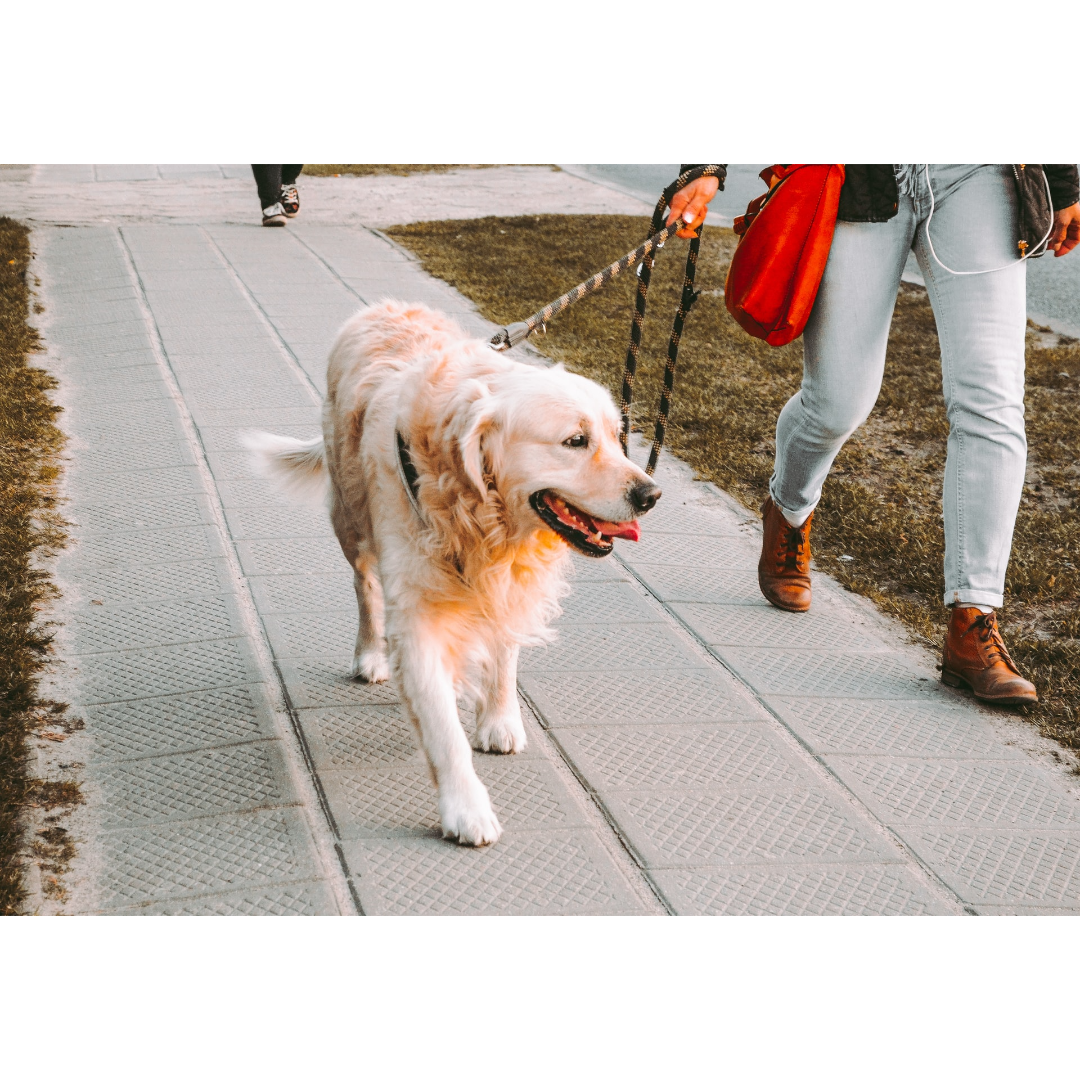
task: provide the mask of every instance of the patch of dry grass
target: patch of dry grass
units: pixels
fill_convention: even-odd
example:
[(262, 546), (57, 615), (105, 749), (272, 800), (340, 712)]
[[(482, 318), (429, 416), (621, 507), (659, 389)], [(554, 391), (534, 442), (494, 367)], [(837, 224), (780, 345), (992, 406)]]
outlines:
[(15, 914), (24, 898), (23, 876), (25, 813), (31, 805), (54, 810), (71, 804), (79, 795), (63, 784), (36, 782), (28, 773), (28, 740), (31, 734), (62, 721), (64, 707), (38, 697), (38, 678), (47, 657), (50, 635), (38, 615), (54, 592), (39, 559), (63, 545), (62, 521), (55, 515), (52, 488), (57, 475), (57, 456), (63, 438), (53, 422), (57, 410), (46, 394), (56, 383), (46, 372), (27, 363), (29, 355), (38, 349), (38, 337), (27, 321), (30, 297), (26, 279), (30, 256), (28, 228), (0, 216), (0, 914)]
[[(321, 177), (346, 175), (363, 176), (391, 175), (402, 176), (425, 173), (436, 173), (462, 169), (481, 169), (501, 167), (493, 164), (347, 164), (343, 165), (325, 164), (305, 164), (302, 171), (303, 175)], [(555, 165), (542, 165), (537, 167), (555, 169)]]
[[(932, 312), (924, 290), (904, 286), (897, 301), (882, 394), (869, 420), (840, 453), (814, 520), (815, 564), (896, 617), (925, 642), (939, 648), (947, 618), (942, 603), (943, 532), (940, 509), (947, 423), (941, 395), (940, 356)], [(1028, 714), (1043, 730), (1071, 748), (1080, 748), (1080, 528), (1080, 471), (1077, 418), (1080, 414), (1080, 346), (1039, 349), (1034, 333), (1029, 337), (1027, 409), (1030, 462), (1007, 581), (1003, 623), (1012, 654), (1038, 688), (1042, 703)], [(756, 509), (764, 497), (772, 467), (776, 416), (800, 383), (802, 341), (776, 350), (746, 335), (727, 314), (721, 292), (735, 237), (729, 231), (707, 227), (696, 282), (703, 293), (686, 322), (667, 446), (696, 470)], [(485, 316), (500, 324), (519, 320), (640, 242), (647, 232), (648, 219), (622, 216), (544, 216), (421, 223), (389, 229), (388, 233), (419, 256), (427, 269), (471, 298)], [(545, 354), (608, 386), (618, 396), (633, 304), (634, 277), (627, 275), (558, 317), (545, 335), (531, 339)], [(639, 369), (636, 418), (651, 431), (670, 323), (678, 299), (685, 248), (678, 242), (662, 253), (654, 273)]]

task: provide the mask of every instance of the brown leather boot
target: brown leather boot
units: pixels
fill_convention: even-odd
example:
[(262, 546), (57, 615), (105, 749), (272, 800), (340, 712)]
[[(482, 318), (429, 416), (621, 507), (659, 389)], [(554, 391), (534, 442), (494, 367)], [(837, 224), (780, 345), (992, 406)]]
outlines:
[(1033, 704), (1038, 700), (1034, 685), (1022, 677), (1008, 653), (998, 628), (995, 611), (985, 614), (974, 607), (953, 606), (951, 614), (948, 633), (944, 645), (942, 665), (942, 681), (953, 687), (969, 687), (979, 700), (1006, 705)]
[(767, 497), (761, 508), (763, 519), (763, 546), (758, 568), (759, 585), (763, 594), (770, 604), (787, 611), (796, 612), (808, 611), (811, 603), (811, 583), (809, 570), (811, 557), (809, 539), (813, 514), (799, 527), (791, 526), (771, 498)]

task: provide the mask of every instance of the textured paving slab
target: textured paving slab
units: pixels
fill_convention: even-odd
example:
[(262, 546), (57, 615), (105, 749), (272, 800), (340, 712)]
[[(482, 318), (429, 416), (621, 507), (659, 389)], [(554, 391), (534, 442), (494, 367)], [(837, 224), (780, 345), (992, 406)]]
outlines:
[(85, 718), (83, 790), (90, 801), (68, 910), (134, 913), (236, 910), (336, 914), (352, 906), (299, 758), (270, 661), (255, 634), (208, 476), (161, 357), (123, 244), (114, 229), (48, 230), (35, 236), (39, 264), (46, 273), (47, 333), (68, 434), (65, 514), (73, 523), (74, 544), (59, 564), (57, 577), (64, 594), (60, 652), (63, 695)]
[[(894, 625), (819, 576), (812, 614), (792, 617), (763, 604), (754, 579), (758, 531), (746, 513), (668, 458), (660, 468), (666, 496), (646, 522), (644, 540), (606, 561), (580, 561), (555, 644), (523, 654), (520, 683), (531, 746), (522, 756), (476, 758), (507, 831), (494, 849), (468, 852), (438, 838), (433, 791), (391, 686), (365, 687), (346, 678), (356, 618), (350, 576), (324, 517), (253, 475), (237, 436), (252, 426), (303, 436), (316, 433), (325, 357), (338, 325), (362, 304), (390, 294), (447, 309), (479, 333), (484, 325), (466, 301), (357, 219), (334, 223), (308, 212), (283, 231), (230, 223), (228, 212), (185, 220), (178, 203), (170, 212), (142, 209), (121, 227), (39, 228), (35, 237), (48, 321), (44, 327), (71, 437), (68, 494), (78, 542), (59, 562), (64, 597), (57, 695), (75, 702), (88, 727), (64, 752), (80, 756), (89, 795), (70, 910), (156, 914), (481, 913), (604, 914), (1015, 914), (1080, 912), (1080, 807), (1075, 784), (1030, 730), (942, 687), (927, 655), (899, 641)], [(225, 193), (242, 180), (115, 178), (93, 169), (54, 183), (162, 191), (172, 182)], [(459, 212), (457, 179), (425, 187), (399, 220)], [(537, 189), (518, 192), (520, 209), (549, 195), (549, 173)], [(64, 211), (38, 190), (38, 207), (55, 221)]]
[(741, 871), (716, 871), (690, 870), (660, 871), (655, 874), (676, 914), (731, 915), (921, 915), (950, 913), (949, 908), (927, 899), (927, 893), (916, 876), (901, 867), (870, 864), (861, 866), (784, 868), (777, 870), (762, 867)]

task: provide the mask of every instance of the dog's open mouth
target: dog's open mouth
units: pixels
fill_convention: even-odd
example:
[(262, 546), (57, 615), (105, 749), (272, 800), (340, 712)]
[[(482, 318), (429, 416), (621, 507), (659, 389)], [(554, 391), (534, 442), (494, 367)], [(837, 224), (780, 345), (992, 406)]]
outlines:
[(614, 523), (597, 518), (570, 504), (550, 490), (534, 492), (530, 497), (530, 503), (543, 522), (575, 548), (592, 557), (604, 557), (612, 552), (614, 538), (621, 538), (637, 541), (640, 536), (639, 523), (635, 520)]

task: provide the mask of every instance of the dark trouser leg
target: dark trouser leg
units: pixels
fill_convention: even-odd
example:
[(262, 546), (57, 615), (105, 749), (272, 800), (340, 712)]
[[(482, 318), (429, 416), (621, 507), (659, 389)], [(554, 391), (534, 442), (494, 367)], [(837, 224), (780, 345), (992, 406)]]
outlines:
[(293, 185), (301, 172), (303, 165), (301, 164), (291, 165), (287, 164), (281, 166), (281, 185), (286, 186)]
[(252, 169), (256, 181), (261, 207), (265, 209), (279, 201), (282, 182), (282, 165), (252, 164)]

